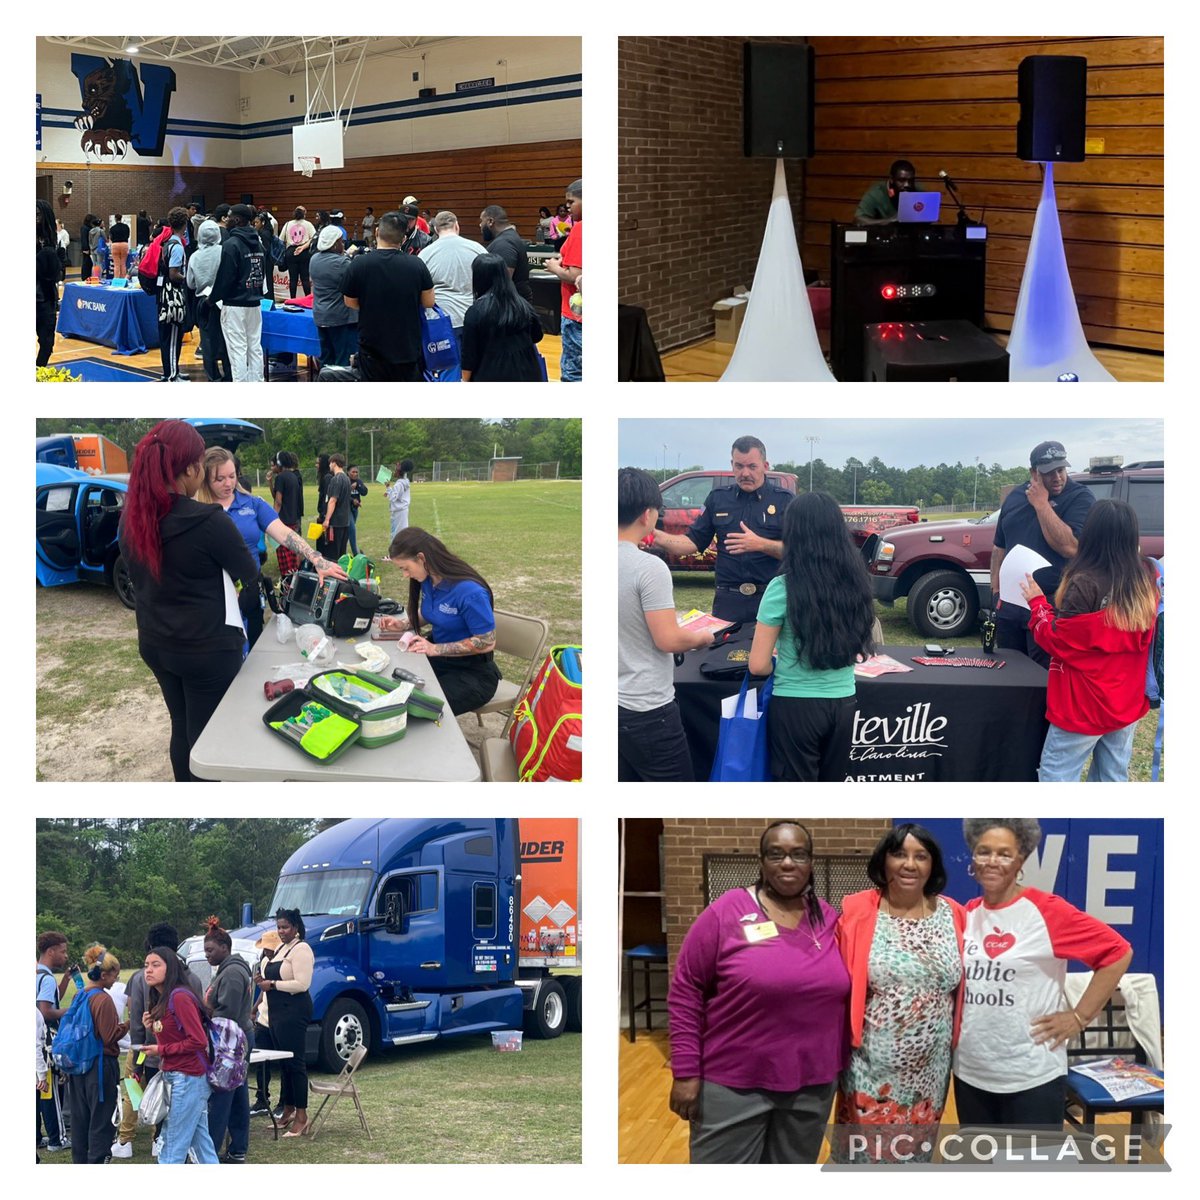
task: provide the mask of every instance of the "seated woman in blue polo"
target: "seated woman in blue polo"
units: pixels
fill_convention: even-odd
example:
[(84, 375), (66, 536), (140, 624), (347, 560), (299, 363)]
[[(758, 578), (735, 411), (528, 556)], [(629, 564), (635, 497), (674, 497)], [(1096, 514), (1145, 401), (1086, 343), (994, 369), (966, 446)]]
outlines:
[[(502, 675), (494, 663), (495, 623), (492, 589), (476, 570), (448, 550), (440, 540), (421, 528), (411, 527), (399, 531), (390, 544), (389, 559), (409, 579), (409, 594), (405, 616), (380, 618), (381, 629), (415, 633), (406, 648), (427, 655), (451, 711), (456, 715), (477, 709), (493, 698)], [(427, 637), (422, 634), (424, 624), (431, 626)]]

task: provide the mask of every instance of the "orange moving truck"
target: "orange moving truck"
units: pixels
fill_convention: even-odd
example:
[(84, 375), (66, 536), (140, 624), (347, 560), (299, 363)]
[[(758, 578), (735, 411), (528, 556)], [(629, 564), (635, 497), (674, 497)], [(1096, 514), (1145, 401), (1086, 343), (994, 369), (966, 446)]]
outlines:
[(70, 433), (74, 445), (78, 468), (94, 475), (128, 474), (129, 467), (125, 451), (109, 439), (100, 434)]
[(564, 1007), (565, 1028), (579, 1030), (582, 1025), (581, 863), (579, 853), (579, 820), (571, 818), (522, 818), (519, 822), (521, 872), (519, 965), (518, 984), (525, 990), (535, 990), (534, 1003), (527, 1008), (536, 1023), (556, 1024), (553, 1007), (560, 1002)]

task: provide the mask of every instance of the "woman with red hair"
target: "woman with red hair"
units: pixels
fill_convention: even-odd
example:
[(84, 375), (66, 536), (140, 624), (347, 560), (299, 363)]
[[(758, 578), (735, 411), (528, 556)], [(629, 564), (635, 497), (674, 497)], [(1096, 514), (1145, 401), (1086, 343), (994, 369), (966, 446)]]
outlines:
[(204, 479), (204, 441), (192, 425), (172, 419), (154, 426), (135, 448), (119, 541), (134, 587), (140, 655), (157, 679), (171, 718), (170, 758), (176, 781), (194, 781), (189, 764), (191, 750), (241, 665), (244, 636), (234, 581), (250, 586), (257, 584), (258, 564), (225, 511), (193, 499)]

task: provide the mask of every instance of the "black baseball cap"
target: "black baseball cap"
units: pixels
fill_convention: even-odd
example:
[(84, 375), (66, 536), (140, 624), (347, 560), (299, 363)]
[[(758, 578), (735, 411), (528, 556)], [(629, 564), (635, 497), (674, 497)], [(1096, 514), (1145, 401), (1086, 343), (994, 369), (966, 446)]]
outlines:
[(1070, 469), (1071, 465), (1067, 460), (1066, 451), (1061, 443), (1054, 441), (1047, 441), (1038, 444), (1032, 451), (1030, 455), (1030, 466), (1042, 473), (1052, 472), (1060, 468)]

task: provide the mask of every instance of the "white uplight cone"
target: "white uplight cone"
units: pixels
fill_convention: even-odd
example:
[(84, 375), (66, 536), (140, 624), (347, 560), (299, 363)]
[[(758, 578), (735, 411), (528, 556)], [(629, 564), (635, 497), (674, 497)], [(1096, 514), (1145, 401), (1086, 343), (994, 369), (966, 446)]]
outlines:
[(787, 191), (783, 159), (778, 159), (772, 200), (747, 309), (733, 355), (720, 381), (725, 382), (836, 382), (826, 364), (817, 338)]
[(1061, 374), (1072, 373), (1082, 382), (1115, 382), (1114, 378), (1097, 360), (1088, 345), (1082, 327), (1065, 256), (1053, 182), (1053, 163), (1045, 163), (1043, 186), (1008, 344), (1010, 382), (1027, 381), (1056, 381)]

